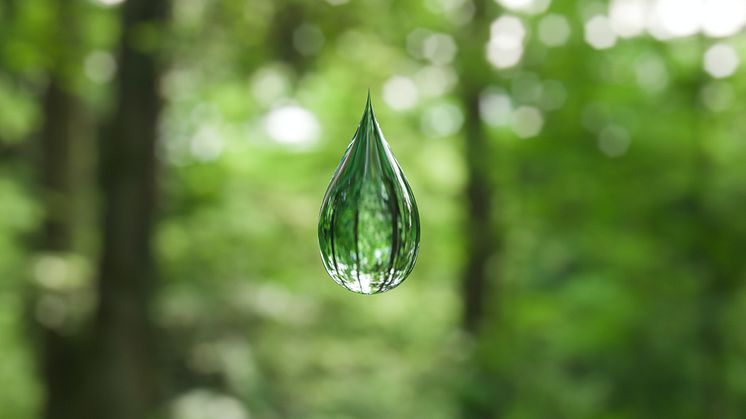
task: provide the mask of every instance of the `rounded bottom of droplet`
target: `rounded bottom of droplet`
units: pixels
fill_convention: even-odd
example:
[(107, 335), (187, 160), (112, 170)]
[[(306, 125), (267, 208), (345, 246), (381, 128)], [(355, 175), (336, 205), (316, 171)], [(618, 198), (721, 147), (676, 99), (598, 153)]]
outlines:
[(353, 275), (349, 277), (341, 278), (329, 271), (329, 273), (335, 283), (352, 292), (365, 295), (373, 295), (383, 293), (392, 290), (401, 284), (407, 276), (401, 277), (397, 276), (363, 273)]

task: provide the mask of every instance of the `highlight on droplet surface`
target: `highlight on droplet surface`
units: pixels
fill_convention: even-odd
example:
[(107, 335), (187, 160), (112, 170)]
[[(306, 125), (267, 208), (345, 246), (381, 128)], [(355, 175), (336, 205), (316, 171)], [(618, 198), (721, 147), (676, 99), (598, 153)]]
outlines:
[(418, 252), (420, 237), (420, 226), (418, 210), (412, 191), (401, 169), (391, 151), (375, 118), (369, 93), (361, 121), (331, 180), (322, 203), (318, 231), (320, 250), (324, 267), (336, 283), (353, 292), (364, 294), (375, 294), (391, 290), (403, 282), (414, 268)]

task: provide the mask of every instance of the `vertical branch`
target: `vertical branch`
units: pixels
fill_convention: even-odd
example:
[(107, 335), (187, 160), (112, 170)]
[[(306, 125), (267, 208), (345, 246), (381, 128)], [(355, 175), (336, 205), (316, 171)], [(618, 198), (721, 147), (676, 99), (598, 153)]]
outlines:
[(100, 165), (103, 199), (103, 238), (98, 283), (99, 304), (94, 333), (98, 359), (94, 382), (99, 390), (97, 418), (105, 419), (127, 419), (147, 417), (157, 400), (159, 379), (155, 354), (156, 347), (151, 305), (156, 283), (152, 242), (156, 197), (156, 148), (157, 126), (161, 108), (158, 85), (160, 74), (157, 40), (166, 18), (166, 0), (128, 0), (124, 4), (119, 52), (119, 71), (114, 115), (102, 134)]

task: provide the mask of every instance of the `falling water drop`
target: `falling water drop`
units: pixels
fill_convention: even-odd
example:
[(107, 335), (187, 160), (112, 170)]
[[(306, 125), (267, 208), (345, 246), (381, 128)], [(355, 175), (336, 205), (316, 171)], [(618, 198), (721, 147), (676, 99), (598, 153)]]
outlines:
[(318, 232), (322, 261), (327, 271), (335, 282), (351, 291), (364, 294), (376, 294), (396, 288), (410, 273), (416, 262), (420, 237), (420, 226), (417, 206), (411, 189), (389, 147), (376, 120), (368, 93), (367, 103), (358, 127), (334, 174), (325, 194), (321, 208)]

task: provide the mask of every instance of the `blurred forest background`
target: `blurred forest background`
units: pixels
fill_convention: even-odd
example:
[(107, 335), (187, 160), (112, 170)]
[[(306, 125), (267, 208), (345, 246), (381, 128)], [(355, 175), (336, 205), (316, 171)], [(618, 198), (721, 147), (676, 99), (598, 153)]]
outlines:
[[(725, 419), (746, 417), (746, 133), (746, 71), (746, 0), (412, 0), (0, 0), (0, 416), (4, 419), (213, 419), (692, 418)], [(362, 113), (369, 87), (380, 124), (418, 199), (423, 228), (419, 264), (401, 288), (373, 297), (355, 295), (334, 284), (321, 267), (316, 235), (318, 211), (324, 191)]]

